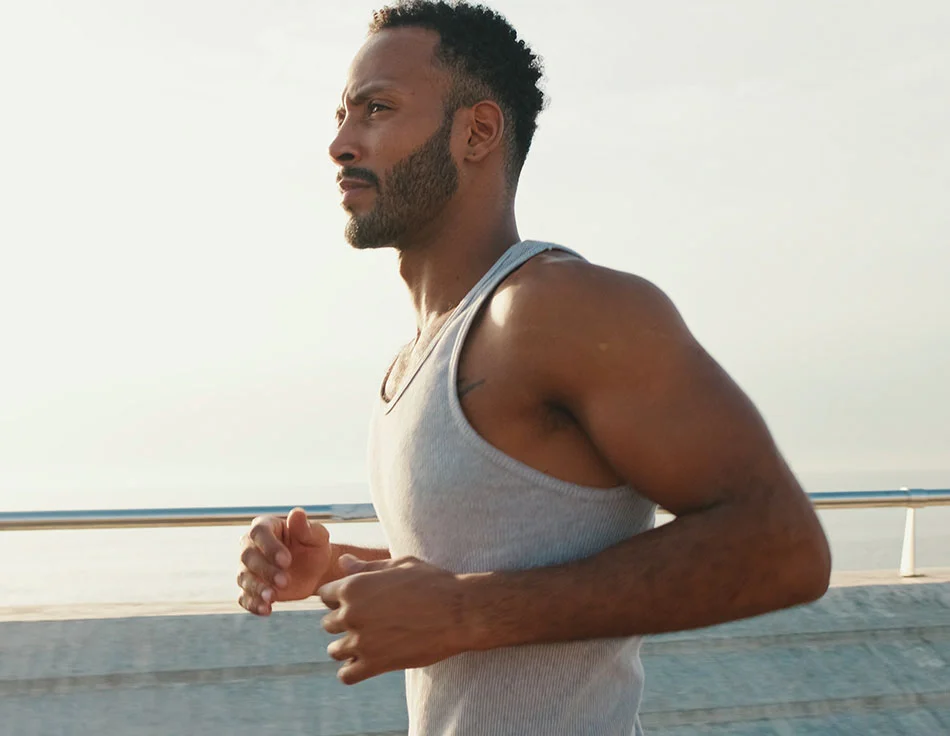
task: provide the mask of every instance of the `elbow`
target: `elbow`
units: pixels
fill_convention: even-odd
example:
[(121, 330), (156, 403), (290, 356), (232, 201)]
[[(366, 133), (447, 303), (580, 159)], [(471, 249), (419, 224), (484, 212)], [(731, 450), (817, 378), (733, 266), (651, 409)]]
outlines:
[(811, 603), (823, 597), (829, 588), (832, 566), (832, 556), (828, 539), (812, 504), (803, 493), (790, 495), (787, 503), (773, 503), (759, 518), (767, 521), (760, 528), (767, 553), (761, 557), (770, 570), (777, 609)]
[(791, 605), (800, 605), (810, 603), (819, 599), (827, 592), (830, 581), (832, 562), (830, 547), (826, 536), (816, 518), (815, 523), (816, 528), (798, 538), (798, 542), (794, 547), (795, 553), (788, 556), (787, 560), (789, 564), (788, 579), (790, 583), (788, 591), (792, 597)]
[(829, 545), (823, 533), (820, 540), (816, 542), (816, 547), (821, 548), (816, 550), (816, 558), (812, 565), (812, 572), (809, 579), (809, 585), (805, 592), (803, 603), (809, 603), (817, 600), (824, 596), (830, 586), (831, 568), (831, 555)]

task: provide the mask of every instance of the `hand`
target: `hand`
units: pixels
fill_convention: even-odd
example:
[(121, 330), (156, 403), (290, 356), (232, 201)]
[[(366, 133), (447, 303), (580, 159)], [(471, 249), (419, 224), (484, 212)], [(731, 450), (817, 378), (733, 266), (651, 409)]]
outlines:
[(451, 573), (413, 558), (368, 562), (361, 561), (350, 555), (340, 555), (339, 566), (346, 576), (321, 587), (317, 593), (332, 611), (321, 621), (326, 632), (345, 635), (332, 642), (327, 650), (331, 657), (344, 663), (337, 673), (343, 684), (354, 684), (385, 672), (429, 665), (468, 650), (464, 614), (463, 592), (459, 578)]
[(242, 593), (238, 600), (240, 605), (252, 613), (264, 616), (271, 614), (273, 602), (305, 599), (310, 596), (322, 582), (330, 567), (332, 553), (328, 530), (321, 523), (308, 521), (305, 510), (295, 507), (285, 520), (278, 517), (259, 517), (254, 520), (248, 533), (242, 538), (241, 565), (237, 580)]

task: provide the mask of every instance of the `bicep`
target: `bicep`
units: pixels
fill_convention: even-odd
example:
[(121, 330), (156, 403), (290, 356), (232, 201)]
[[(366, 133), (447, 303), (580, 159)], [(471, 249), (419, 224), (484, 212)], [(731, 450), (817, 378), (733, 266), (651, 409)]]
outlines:
[(756, 408), (745, 394), (689, 332), (671, 303), (659, 292), (631, 299), (621, 290), (595, 298), (613, 301), (612, 309), (602, 303), (600, 323), (586, 331), (578, 330), (577, 361), (563, 377), (562, 399), (604, 459), (635, 489), (677, 515), (733, 500), (798, 488)]

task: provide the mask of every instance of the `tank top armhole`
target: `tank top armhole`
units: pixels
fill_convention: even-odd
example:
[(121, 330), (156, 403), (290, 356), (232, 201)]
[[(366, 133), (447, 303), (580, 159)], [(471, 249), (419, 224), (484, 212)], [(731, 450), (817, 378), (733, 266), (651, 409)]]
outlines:
[(566, 495), (597, 501), (614, 501), (618, 495), (630, 494), (634, 491), (630, 486), (624, 484), (606, 488), (580, 485), (554, 477), (514, 458), (495, 447), (477, 432), (466, 417), (457, 393), (457, 378), (463, 349), (471, 328), (486, 302), (508, 275), (535, 256), (546, 251), (558, 250), (583, 258), (573, 250), (550, 243), (532, 242), (530, 246), (504, 268), (497, 271), (493, 279), (482, 285), (482, 291), (473, 298), (459, 315), (458, 331), (451, 351), (445, 387), (451, 416), (455, 427), (470, 445), (497, 465), (535, 484)]

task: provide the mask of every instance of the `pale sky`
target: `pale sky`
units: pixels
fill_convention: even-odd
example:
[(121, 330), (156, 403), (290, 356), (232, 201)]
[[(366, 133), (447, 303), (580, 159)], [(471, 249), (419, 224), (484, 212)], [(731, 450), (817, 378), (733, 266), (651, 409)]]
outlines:
[[(333, 167), (326, 153), (345, 73), (376, 3), (195, 0), (129, 3), (124, 0), (34, 0), (0, 7), (0, 338), (0, 509), (363, 501), (368, 413), (393, 352), (414, 334), (413, 317), (391, 253), (355, 253), (345, 242)], [(522, 237), (559, 241), (601, 264), (647, 276), (670, 294), (697, 336), (759, 406), (792, 466), (806, 480), (834, 471), (875, 473), (913, 485), (950, 485), (950, 8), (946, 1), (764, 0), (641, 2), (499, 0), (493, 3), (545, 59), (549, 99), (521, 184), (517, 209)], [(320, 489), (349, 482), (349, 492)]]

